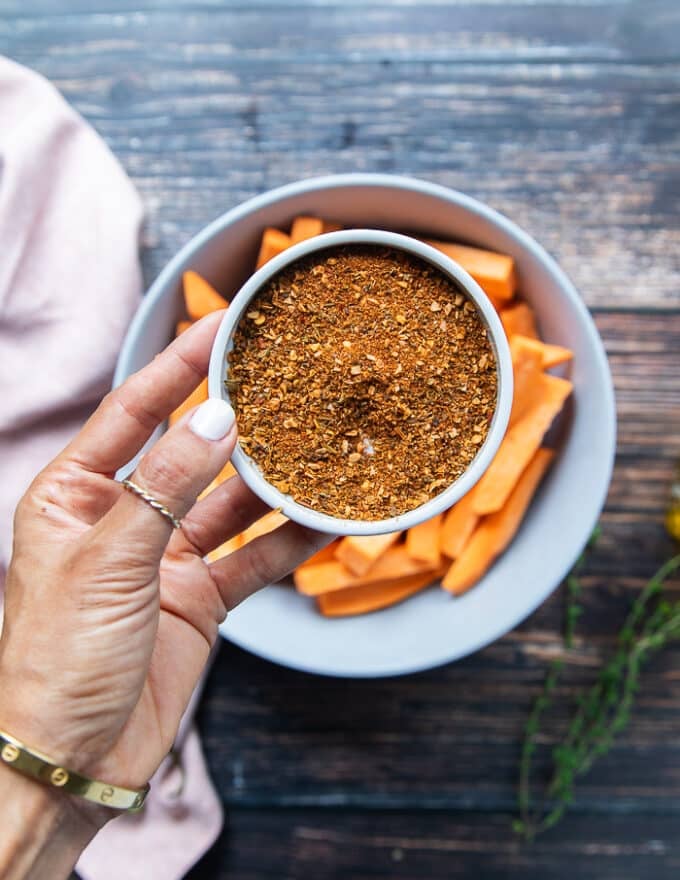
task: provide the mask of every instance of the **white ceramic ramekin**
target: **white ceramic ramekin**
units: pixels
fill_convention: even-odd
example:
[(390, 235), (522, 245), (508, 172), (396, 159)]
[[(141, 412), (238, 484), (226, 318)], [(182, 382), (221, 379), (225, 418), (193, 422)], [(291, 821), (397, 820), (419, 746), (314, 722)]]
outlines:
[(371, 229), (354, 229), (330, 233), (304, 241), (284, 251), (252, 275), (235, 296), (219, 328), (212, 351), (209, 372), (209, 396), (230, 400), (224, 380), (227, 372), (227, 357), (233, 346), (233, 335), (250, 304), (272, 277), (301, 258), (320, 251), (343, 245), (376, 245), (401, 250), (432, 264), (454, 283), (475, 305), (485, 326), (495, 357), (497, 372), (497, 397), (495, 410), (487, 436), (472, 462), (463, 474), (432, 500), (404, 514), (376, 521), (363, 521), (339, 518), (297, 503), (290, 495), (282, 493), (267, 481), (253, 460), (238, 445), (232, 457), (234, 467), (253, 492), (272, 508), (279, 508), (286, 517), (315, 530), (338, 535), (372, 535), (407, 529), (449, 508), (473, 487), (488, 467), (500, 444), (506, 430), (512, 402), (513, 386), (511, 358), (505, 334), (495, 309), (480, 287), (462, 267), (440, 252), (416, 239), (387, 231)]

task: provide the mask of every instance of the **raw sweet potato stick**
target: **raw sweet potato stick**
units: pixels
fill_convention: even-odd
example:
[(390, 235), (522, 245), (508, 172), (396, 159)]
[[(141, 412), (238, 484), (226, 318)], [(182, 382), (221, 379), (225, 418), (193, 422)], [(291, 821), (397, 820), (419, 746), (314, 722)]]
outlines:
[(553, 450), (539, 449), (535, 454), (501, 510), (484, 518), (479, 525), (459, 557), (454, 561), (442, 582), (443, 588), (455, 594), (463, 593), (478, 581), (508, 545), (518, 530), (527, 509), (536, 490), (554, 455)]
[(535, 316), (530, 306), (524, 302), (519, 302), (501, 310), (500, 317), (508, 339), (517, 334), (536, 339), (539, 339)]
[(510, 346), (513, 370), (513, 399), (509, 422), (509, 426), (515, 424), (530, 408), (534, 404), (536, 397), (536, 390), (543, 372), (542, 352), (529, 344), (534, 341), (526, 337), (512, 336)]
[(537, 384), (535, 401), (522, 418), (509, 428), (493, 461), (476, 486), (474, 505), (475, 512), (481, 515), (496, 512), (502, 508), (524, 470), (540, 445), (545, 434), (571, 392), (572, 384), (566, 380), (542, 373)]
[(537, 352), (540, 356), (541, 364), (541, 368), (545, 370), (566, 362), (573, 358), (573, 353), (570, 349), (557, 345), (545, 343), (540, 340), (524, 336), (520, 334), (515, 334), (509, 338), (511, 353), (519, 346)]
[(393, 605), (413, 595), (429, 585), (442, 574), (439, 570), (392, 581), (383, 581), (372, 584), (326, 593), (317, 597), (317, 604), (322, 614), (327, 617), (339, 617), (363, 614)]
[(475, 487), (464, 496), (445, 514), (440, 534), (440, 551), (451, 559), (455, 559), (460, 554), (473, 532), (480, 518), (474, 510), (474, 497)]
[(309, 239), (321, 234), (324, 230), (324, 225), (322, 220), (316, 217), (302, 216), (298, 216), (292, 222), (290, 234), (291, 243), (295, 244), (301, 241)]
[(335, 552), (335, 558), (354, 574), (359, 575), (365, 574), (383, 553), (398, 540), (402, 532), (394, 532), (380, 535), (362, 536), (349, 536), (342, 539), (339, 543)]
[(276, 228), (269, 227), (264, 230), (256, 263), (256, 269), (259, 269), (275, 256), (287, 249), (292, 243), (290, 237)]
[(440, 562), (440, 534), (443, 515), (439, 514), (409, 529), (406, 534), (406, 551), (410, 558), (437, 566)]
[(299, 592), (306, 595), (315, 596), (335, 590), (361, 586), (387, 580), (396, 580), (418, 574), (432, 573), (435, 569), (428, 563), (416, 561), (410, 558), (402, 545), (389, 549), (378, 559), (366, 574), (359, 576), (354, 575), (341, 563), (336, 561), (322, 563), (297, 569), (294, 575), (294, 582)]
[(183, 286), (185, 303), (187, 312), (192, 321), (198, 320), (215, 311), (228, 308), (228, 302), (200, 275), (196, 271), (189, 270), (183, 273)]
[(425, 242), (448, 256), (463, 267), (478, 283), (489, 296), (501, 300), (511, 300), (515, 294), (516, 286), (516, 277), (514, 261), (510, 256), (474, 247), (436, 240), (426, 239)]

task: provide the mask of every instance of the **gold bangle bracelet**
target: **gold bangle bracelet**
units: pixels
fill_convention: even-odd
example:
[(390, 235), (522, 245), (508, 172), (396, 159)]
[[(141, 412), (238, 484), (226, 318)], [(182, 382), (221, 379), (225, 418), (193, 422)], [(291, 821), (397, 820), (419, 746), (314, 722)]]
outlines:
[(115, 809), (133, 812), (140, 810), (143, 805), (150, 788), (149, 784), (138, 790), (132, 790), (95, 780), (61, 766), (42, 753), (30, 748), (0, 728), (0, 761), (13, 769), (46, 785), (83, 798), (89, 801)]

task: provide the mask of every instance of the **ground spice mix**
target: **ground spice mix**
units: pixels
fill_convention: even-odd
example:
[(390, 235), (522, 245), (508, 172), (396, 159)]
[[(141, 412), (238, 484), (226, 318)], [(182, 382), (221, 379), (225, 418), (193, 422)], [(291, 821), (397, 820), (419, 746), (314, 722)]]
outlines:
[(228, 364), (227, 387), (237, 415), (241, 445), (270, 483), (303, 505), (334, 516), (358, 520), (380, 520), (412, 510), (439, 494), (466, 470), (485, 439), (496, 404), (497, 378), (495, 358), (478, 310), (454, 284), (430, 264), (398, 250), (369, 245), (336, 247), (304, 258), (274, 277), (261, 291), (238, 326)]

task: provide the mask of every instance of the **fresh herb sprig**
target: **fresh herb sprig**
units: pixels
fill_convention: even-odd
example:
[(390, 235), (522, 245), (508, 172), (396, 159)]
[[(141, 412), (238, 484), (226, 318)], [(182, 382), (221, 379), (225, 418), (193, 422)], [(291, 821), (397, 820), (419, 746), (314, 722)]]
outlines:
[[(680, 569), (680, 554), (666, 562), (651, 579), (636, 599), (618, 635), (615, 653), (601, 668), (593, 685), (582, 693), (563, 739), (552, 751), (552, 774), (540, 806), (534, 807), (531, 789), (532, 762), (544, 714), (552, 706), (554, 693), (564, 666), (563, 659), (554, 660), (548, 669), (542, 691), (535, 701), (526, 724), (519, 769), (518, 804), (519, 817), (513, 824), (514, 830), (527, 840), (552, 827), (561, 819), (572, 800), (577, 777), (586, 773), (597, 758), (606, 753), (616, 737), (627, 724), (638, 687), (640, 671), (645, 663), (669, 642), (680, 638), (680, 601), (670, 602), (659, 597), (668, 576)], [(579, 576), (586, 558), (585, 550), (567, 579), (567, 599), (564, 639), (566, 649), (572, 649), (575, 624), (581, 610), (578, 600), (581, 590)], [(593, 546), (599, 533), (593, 535), (587, 549)]]

